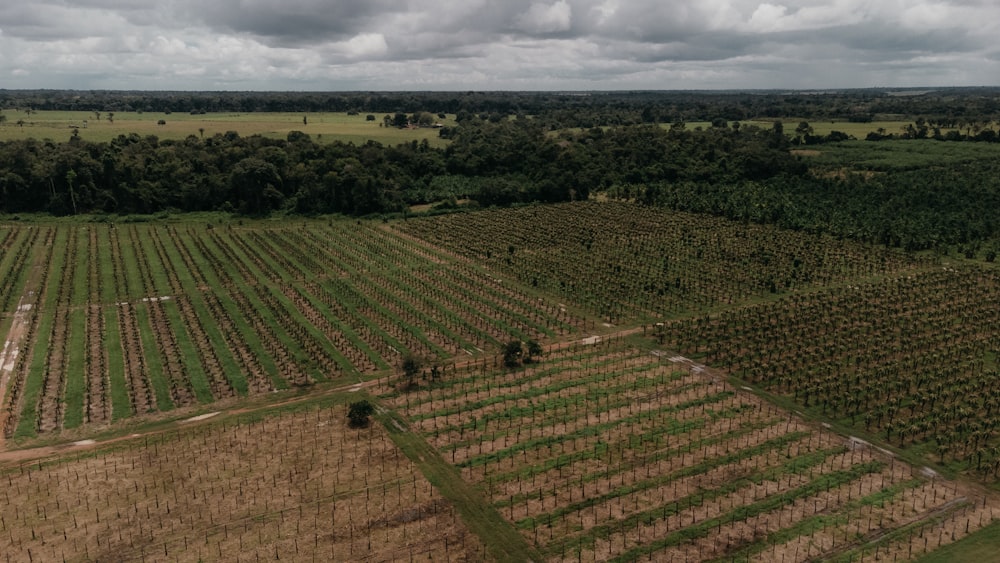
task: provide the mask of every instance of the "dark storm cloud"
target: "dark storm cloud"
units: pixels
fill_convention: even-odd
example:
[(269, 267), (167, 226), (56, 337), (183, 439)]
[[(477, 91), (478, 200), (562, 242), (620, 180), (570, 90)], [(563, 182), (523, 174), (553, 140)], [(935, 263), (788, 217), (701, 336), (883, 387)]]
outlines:
[(655, 0), (105, 0), (38, 0), (0, 5), (0, 84), (11, 88), (65, 82), (86, 87), (257, 88), (279, 89), (488, 88), (834, 87), (879, 84), (994, 84), (1000, 81), (1000, 63), (990, 23), (1000, 20), (1000, 6), (992, 0)]
[(197, 2), (188, 8), (194, 18), (199, 18), (211, 28), (220, 32), (233, 32), (248, 33), (281, 44), (306, 44), (320, 41), (339, 40), (370, 28), (378, 27), (377, 19), (388, 17), (400, 10), (400, 3), (387, 0), (340, 0), (333, 2), (318, 0), (283, 0), (279, 2), (271, 0), (216, 0), (209, 2)]

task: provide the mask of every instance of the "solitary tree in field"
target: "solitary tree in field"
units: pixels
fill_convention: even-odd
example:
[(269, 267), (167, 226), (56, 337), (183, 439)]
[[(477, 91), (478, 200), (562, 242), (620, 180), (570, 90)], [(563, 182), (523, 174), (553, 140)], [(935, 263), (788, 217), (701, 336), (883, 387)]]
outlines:
[(524, 354), (521, 341), (517, 340), (511, 340), (505, 345), (503, 355), (503, 362), (505, 367), (512, 368), (516, 367), (519, 365)]
[(796, 137), (796, 142), (802, 144), (808, 142), (809, 138), (813, 136), (814, 131), (811, 125), (805, 121), (803, 121), (798, 124), (795, 131)]
[(366, 400), (359, 401), (350, 403), (348, 412), (349, 426), (356, 428), (367, 427), (369, 423), (369, 418), (375, 411), (374, 406), (370, 401)]
[(407, 389), (412, 388), (416, 386), (418, 378), (423, 368), (423, 361), (417, 356), (411, 353), (404, 355), (401, 364), (401, 368), (403, 372)]

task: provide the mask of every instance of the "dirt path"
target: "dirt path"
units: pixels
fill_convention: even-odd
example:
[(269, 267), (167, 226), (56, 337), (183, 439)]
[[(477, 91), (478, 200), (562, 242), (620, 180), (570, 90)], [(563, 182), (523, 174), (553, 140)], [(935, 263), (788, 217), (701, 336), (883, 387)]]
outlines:
[[(99, 441), (91, 440), (83, 440), (53, 445), (22, 449), (6, 450), (2, 435), (0, 435), (0, 464), (17, 463), (95, 448), (105, 445), (140, 437), (164, 433), (186, 425), (201, 424), (209, 419), (184, 419), (160, 428), (120, 436)], [(346, 384), (299, 396), (292, 397), (272, 403), (250, 406), (235, 406), (231, 408), (221, 408), (219, 414), (230, 416), (270, 409), (341, 393), (353, 393), (385, 383), (385, 379), (391, 375), (363, 382)], [(557, 351), (577, 345), (595, 345), (607, 339), (619, 338), (643, 332), (643, 326), (629, 328), (597, 336), (592, 336), (581, 339), (577, 338), (554, 343), (544, 347), (546, 351)], [(19, 311), (7, 342), (14, 340), (14, 326), (18, 328), (21, 340), (27, 327), (28, 310)], [(455, 363), (456, 369), (483, 361), (479, 358), (460, 361)], [(8, 347), (4, 348), (4, 385), (10, 373), (6, 370)], [(0, 417), (7, 415), (2, 411)], [(4, 418), (0, 418), (1, 425)]]
[[(30, 291), (27, 295), (22, 296), (15, 313), (0, 356), (0, 429), (4, 428), (8, 414), (7, 409), (3, 408), (6, 404), (6, 394), (10, 383), (10, 379), (17, 362), (28, 327), (30, 320), (31, 303), (25, 303), (25, 298), (31, 295)], [(0, 451), (5, 450), (5, 440), (4, 433), (0, 430)]]

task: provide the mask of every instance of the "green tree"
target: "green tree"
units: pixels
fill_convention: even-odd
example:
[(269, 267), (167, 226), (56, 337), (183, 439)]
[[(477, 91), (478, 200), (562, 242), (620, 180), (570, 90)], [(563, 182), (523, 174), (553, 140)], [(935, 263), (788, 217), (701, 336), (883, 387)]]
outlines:
[(544, 351), (541, 345), (535, 340), (531, 339), (526, 342), (523, 361), (525, 363), (534, 363), (539, 357), (543, 355)]
[(403, 358), (401, 362), (401, 369), (402, 369), (406, 386), (409, 389), (416, 387), (417, 383), (417, 379), (420, 375), (423, 368), (423, 361), (420, 357), (408, 352)]
[(349, 425), (354, 428), (358, 428), (367, 427), (370, 421), (369, 419), (375, 410), (374, 406), (369, 400), (363, 400), (350, 403), (347, 416), (349, 421)]
[(249, 157), (237, 163), (232, 170), (230, 181), (234, 194), (240, 203), (241, 211), (253, 215), (263, 215), (268, 213), (279, 206), (283, 199), (283, 194), (279, 191), (282, 181), (276, 166), (257, 157)]
[[(67, 184), (71, 202), (73, 213), (75, 216), (77, 213), (76, 196), (74, 188), (74, 183), (77, 177), (77, 173), (71, 169), (66, 172), (65, 180)], [(74, 129), (74, 133), (78, 135), (78, 130)]]
[(512, 368), (517, 367), (520, 363), (524, 353), (521, 340), (511, 340), (505, 345), (503, 353), (503, 363), (505, 367)]
[(812, 126), (810, 126), (808, 122), (802, 120), (795, 129), (796, 138), (796, 142), (800, 144), (809, 144), (810, 140), (814, 132)]

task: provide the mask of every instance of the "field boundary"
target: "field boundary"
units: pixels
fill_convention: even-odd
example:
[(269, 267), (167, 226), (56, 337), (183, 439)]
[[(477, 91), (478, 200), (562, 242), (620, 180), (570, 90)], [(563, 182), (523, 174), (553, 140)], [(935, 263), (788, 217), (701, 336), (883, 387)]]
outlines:
[(469, 484), (462, 477), (458, 470), (442, 458), (438, 451), (406, 426), (395, 413), (379, 406), (380, 413), (377, 418), (386, 429), (391, 439), (445, 499), (453, 504), (470, 531), (476, 534), (498, 561), (543, 561), (544, 559), (508, 521)]

